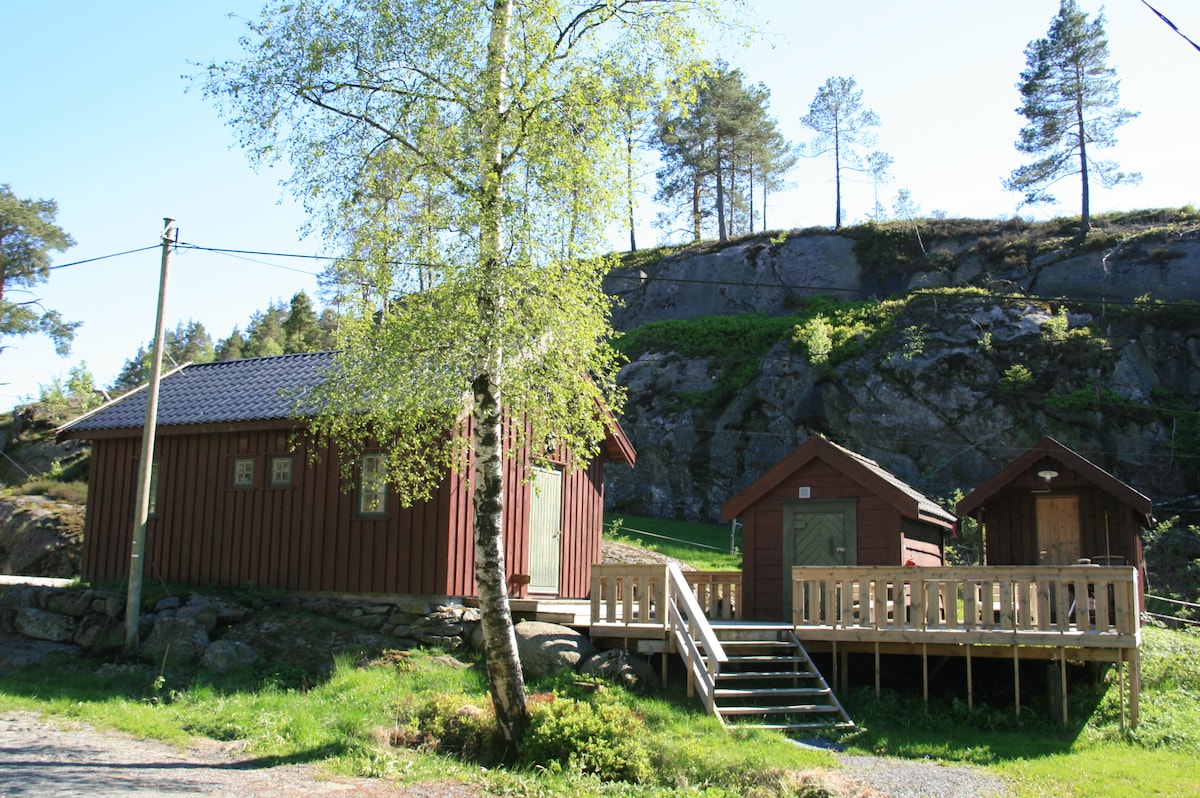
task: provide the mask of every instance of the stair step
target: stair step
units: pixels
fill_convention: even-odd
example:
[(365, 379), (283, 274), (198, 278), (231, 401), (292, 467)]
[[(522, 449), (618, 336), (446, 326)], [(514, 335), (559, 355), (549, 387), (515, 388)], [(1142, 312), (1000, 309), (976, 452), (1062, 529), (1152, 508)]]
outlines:
[(744, 654), (742, 655), (732, 655), (728, 657), (728, 662), (765, 663), (793, 664), (800, 663), (807, 663), (808, 661), (805, 657), (797, 655)]
[(841, 710), (838, 706), (831, 704), (798, 704), (794, 705), (754, 706), (752, 705), (718, 706), (717, 710), (721, 715), (736, 714), (794, 714), (798, 715), (823, 713), (836, 713)]
[(724, 697), (765, 697), (792, 696), (826, 696), (832, 693), (831, 689), (827, 687), (816, 687), (814, 688), (715, 688), (714, 695), (719, 698)]
[(787, 680), (804, 679), (808, 680), (821, 679), (821, 675), (817, 672), (805, 671), (732, 671), (722, 670), (718, 676), (718, 681), (731, 680), (749, 680), (766, 679)]
[(739, 719), (731, 725), (740, 728), (746, 728), (785, 731), (820, 730), (828, 730), (832, 729), (847, 730), (857, 728), (852, 721), (828, 723), (815, 722), (797, 723), (755, 723)]

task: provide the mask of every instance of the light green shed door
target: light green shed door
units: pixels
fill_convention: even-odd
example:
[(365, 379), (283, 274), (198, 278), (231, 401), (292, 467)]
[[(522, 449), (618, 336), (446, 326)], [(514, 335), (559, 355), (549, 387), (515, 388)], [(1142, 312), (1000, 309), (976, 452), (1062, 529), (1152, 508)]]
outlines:
[(856, 503), (852, 500), (836, 501), (801, 501), (785, 504), (783, 510), (783, 607), (786, 617), (790, 617), (792, 608), (792, 578), (791, 571), (793, 566), (821, 566), (828, 567), (857, 565), (857, 534)]
[(562, 509), (562, 472), (537, 468), (534, 473), (530, 519), (530, 592), (558, 595), (560, 578)]

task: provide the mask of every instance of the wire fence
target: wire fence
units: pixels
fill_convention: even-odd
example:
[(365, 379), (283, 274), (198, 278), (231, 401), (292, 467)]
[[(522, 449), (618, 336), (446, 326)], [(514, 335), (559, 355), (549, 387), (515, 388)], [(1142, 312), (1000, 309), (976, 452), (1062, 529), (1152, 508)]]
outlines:
[(736, 547), (735, 536), (732, 532), (729, 547), (723, 547), (710, 545), (664, 535), (634, 528), (624, 524), (610, 523), (607, 530), (608, 534), (633, 534), (667, 541), (685, 546), (726, 553), (734, 553)]
[[(1183, 611), (1193, 615), (1200, 615), (1200, 604), (1150, 594), (1146, 594), (1147, 608), (1151, 606), (1152, 602), (1161, 602), (1179, 607)], [(1200, 621), (1192, 617), (1177, 615), (1169, 615), (1148, 610), (1144, 614), (1169, 625), (1174, 624), (1196, 627), (1200, 627)]]

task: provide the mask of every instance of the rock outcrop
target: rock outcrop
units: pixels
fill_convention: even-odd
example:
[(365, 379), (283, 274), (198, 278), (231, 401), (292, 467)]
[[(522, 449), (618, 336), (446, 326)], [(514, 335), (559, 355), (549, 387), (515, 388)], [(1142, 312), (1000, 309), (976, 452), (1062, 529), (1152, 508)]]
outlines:
[(722, 249), (683, 250), (638, 275), (614, 274), (608, 287), (625, 302), (615, 319), (624, 330), (649, 322), (751, 312), (775, 316), (793, 313), (806, 295), (834, 293), (860, 300), (922, 285), (971, 285), (990, 290), (926, 295), (868, 337), (864, 335), (834, 364), (814, 362), (804, 347), (784, 339), (756, 363), (751, 379), (720, 403), (704, 402), (730, 366), (717, 357), (686, 355), (666, 348), (637, 352), (618, 377), (628, 392), (622, 423), (638, 453), (637, 469), (609, 468), (605, 495), (610, 511), (716, 522), (721, 505), (813, 434), (822, 434), (867, 456), (933, 497), (971, 490), (1048, 433), (1159, 502), (1200, 491), (1200, 430), (1191, 419), (1200, 405), (1200, 314), (1179, 302), (1200, 299), (1200, 233), (1194, 230), (1128, 245), (1115, 244), (1081, 253), (1065, 246), (1007, 266), (988, 255), (979, 238), (953, 241), (924, 240), (931, 254), (919, 262), (943, 265), (937, 272), (910, 267), (903, 281), (878, 265), (869, 270), (854, 261), (853, 241), (825, 233), (797, 234), (781, 242), (759, 236)]

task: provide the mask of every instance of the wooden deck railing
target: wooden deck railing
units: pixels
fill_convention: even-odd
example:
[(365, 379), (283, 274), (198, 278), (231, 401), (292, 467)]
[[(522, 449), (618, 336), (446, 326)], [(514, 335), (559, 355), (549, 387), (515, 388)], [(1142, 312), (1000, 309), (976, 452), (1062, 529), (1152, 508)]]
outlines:
[(986, 643), (1028, 645), (1137, 647), (1140, 642), (1138, 581), (1135, 568), (1083, 566), (1015, 566), (951, 568), (837, 567), (831, 568), (802, 566), (793, 568), (793, 623), (803, 636), (829, 640)]
[[(664, 600), (667, 581), (667, 565), (593, 565), (591, 589), (591, 619), (593, 624), (638, 626), (653, 625), (665, 628), (667, 623)], [(708, 618), (714, 620), (731, 620), (737, 618), (741, 597), (741, 572), (680, 571), (700, 610)]]

